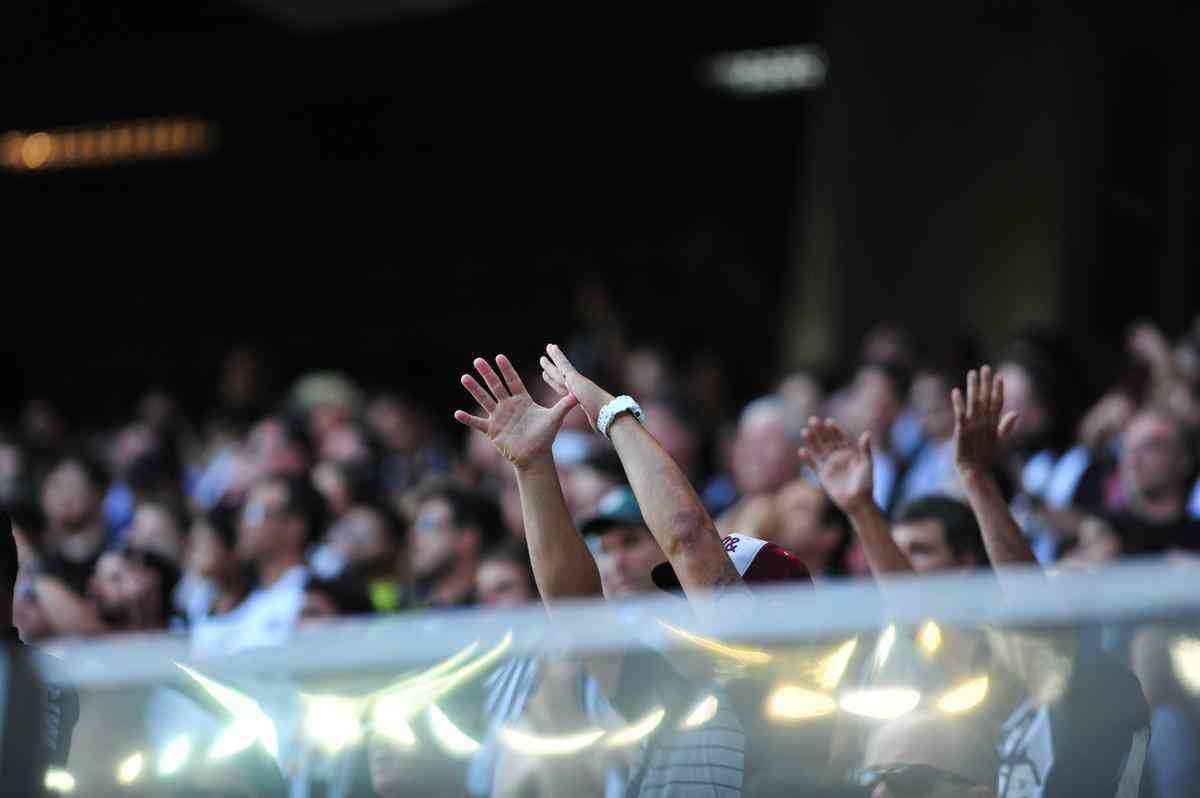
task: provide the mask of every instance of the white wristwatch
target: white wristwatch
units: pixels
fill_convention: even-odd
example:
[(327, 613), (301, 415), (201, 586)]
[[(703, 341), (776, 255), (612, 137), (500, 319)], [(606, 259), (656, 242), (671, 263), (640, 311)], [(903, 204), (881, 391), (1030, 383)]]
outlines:
[(598, 431), (607, 438), (609, 437), (609, 430), (614, 420), (623, 413), (630, 412), (640, 423), (644, 423), (644, 414), (639, 404), (630, 395), (622, 395), (615, 398), (603, 406), (598, 413), (596, 425)]

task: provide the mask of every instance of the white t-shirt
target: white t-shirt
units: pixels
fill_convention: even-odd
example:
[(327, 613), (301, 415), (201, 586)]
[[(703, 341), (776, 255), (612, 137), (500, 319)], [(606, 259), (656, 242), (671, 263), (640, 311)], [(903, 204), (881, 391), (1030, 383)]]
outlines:
[(298, 565), (286, 571), (272, 586), (253, 590), (240, 605), (227, 614), (201, 619), (192, 629), (192, 649), (199, 656), (225, 656), (253, 648), (277, 646), (286, 642), (298, 623), (304, 599), (304, 587), (309, 575), (306, 566)]

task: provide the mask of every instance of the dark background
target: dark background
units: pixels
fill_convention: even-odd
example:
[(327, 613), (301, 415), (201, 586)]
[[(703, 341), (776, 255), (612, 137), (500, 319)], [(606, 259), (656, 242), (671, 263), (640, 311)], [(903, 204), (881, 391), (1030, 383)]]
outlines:
[[(542, 343), (575, 330), (574, 294), (592, 278), (607, 284), (636, 339), (661, 343), (683, 356), (704, 348), (724, 356), (740, 394), (757, 393), (792, 361), (844, 357), (870, 323), (886, 316), (909, 324), (925, 339), (938, 336), (941, 317), (973, 325), (992, 343), (1026, 323), (1027, 300), (1003, 287), (1024, 284), (1041, 299), (1031, 320), (1056, 325), (1097, 358), (1133, 317), (1155, 315), (1176, 332), (1196, 309), (1194, 82), (1186, 32), (1196, 14), (1170, 2), (1100, 13), (1081, 5), (998, 2), (883, 11), (862, 3), (580, 4), (516, 0), (458, 4), (377, 3), (370, 15), (348, 3), (302, 3), (312, 14), (282, 15), (267, 4), (74, 0), (48, 5), (22, 1), (3, 5), (0, 133), (182, 113), (217, 123), (222, 139), (214, 153), (189, 161), (58, 172), (0, 173), (6, 247), (4, 336), (16, 377), (2, 404), (9, 413), (30, 396), (48, 395), (81, 421), (121, 416), (149, 384), (166, 385), (198, 411), (211, 400), (221, 355), (238, 340), (263, 345), (283, 379), (313, 368), (339, 368), (370, 385), (404, 388), (439, 408), (459, 401), (456, 377), (474, 355), (504, 352), (530, 364)], [(705, 84), (700, 69), (712, 54), (741, 48), (815, 43), (830, 53), (830, 82), (818, 91), (761, 98), (736, 97)], [(836, 291), (817, 308), (831, 345), (796, 345), (803, 330), (787, 312), (805, 301), (817, 217), (837, 246), (821, 267), (836, 277)], [(1046, 220), (1052, 233), (1022, 238), (1044, 255), (1024, 268), (1054, 271), (1050, 289), (970, 253), (1023, 234), (1030, 216)], [(989, 173), (1032, 176), (1006, 196), (976, 184)], [(981, 316), (959, 298), (999, 303)]]

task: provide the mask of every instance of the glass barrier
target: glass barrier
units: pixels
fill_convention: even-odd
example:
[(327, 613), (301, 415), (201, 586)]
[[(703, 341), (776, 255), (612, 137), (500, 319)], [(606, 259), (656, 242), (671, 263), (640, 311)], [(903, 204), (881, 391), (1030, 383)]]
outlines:
[[(522, 796), (1116, 796), (1150, 796), (1151, 786), (1196, 757), (1200, 741), (1192, 721), (1200, 692), (1200, 568), (1143, 562), (1092, 573), (1012, 573), (848, 583), (756, 591), (753, 602), (727, 600), (695, 605), (675, 596), (618, 604), (590, 603), (502, 612), (460, 611), (415, 614), (299, 630), (288, 646), (216, 660), (193, 657), (185, 636), (59, 644), (54, 661), (32, 659), (51, 696), (75, 693), (79, 703), (68, 755), (38, 776), (48, 795), (123, 796)], [(32, 737), (71, 723), (69, 700), (17, 713)], [(18, 675), (7, 677), (6, 707), (25, 690)], [(6, 717), (5, 763), (13, 757), (14, 718)]]

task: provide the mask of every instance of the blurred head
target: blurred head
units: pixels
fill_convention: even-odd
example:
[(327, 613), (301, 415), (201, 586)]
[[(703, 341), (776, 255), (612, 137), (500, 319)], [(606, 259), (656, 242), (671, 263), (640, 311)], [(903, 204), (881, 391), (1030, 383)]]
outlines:
[(647, 401), (663, 396), (670, 391), (672, 376), (666, 355), (660, 350), (650, 347), (643, 347), (630, 351), (625, 357), (623, 367), (623, 383), (631, 394)]
[(864, 777), (875, 786), (870, 798), (991, 798), (999, 764), (994, 746), (965, 718), (951, 718), (918, 712), (914, 712), (880, 726), (869, 738), (864, 755)]
[(1016, 360), (1007, 360), (997, 368), (997, 376), (1004, 380), (1005, 410), (1019, 413), (1021, 421), (1013, 432), (1012, 444), (1019, 448), (1030, 445), (1046, 435), (1049, 430), (1051, 418), (1051, 408), (1044, 393), (1045, 389), (1038, 375), (1038, 368), (1028, 363)]
[(324, 530), (326, 511), (324, 500), (307, 479), (271, 477), (254, 484), (243, 508), (240, 520), (237, 551), (240, 558), (258, 565), (281, 560), (301, 560), (307, 548)]
[(780, 382), (777, 393), (786, 405), (790, 416), (803, 419), (822, 414), (824, 391), (819, 380), (809, 372), (799, 371), (788, 375)]
[(396, 569), (396, 561), (401, 549), (400, 532), (395, 521), (388, 513), (367, 504), (350, 509), (330, 529), (327, 536), (328, 544), (339, 553), (345, 563), (345, 574), (346, 578), (382, 576), (393, 574)]
[(137, 506), (129, 529), (126, 534), (126, 539), (130, 545), (142, 549), (155, 551), (177, 564), (182, 562), (185, 545), (184, 528), (180, 519), (171, 509), (162, 504), (151, 502), (143, 502)]
[(508, 542), (489, 549), (484, 555), (476, 573), (476, 593), (481, 606), (507, 608), (538, 602), (539, 597), (529, 560), (529, 553), (522, 543)]
[(647, 593), (656, 593), (658, 589), (652, 580), (651, 573), (654, 567), (667, 559), (648, 527), (638, 524), (611, 525), (598, 536), (598, 554), (597, 559), (604, 594), (607, 599), (620, 599)]
[(237, 538), (236, 519), (230, 509), (220, 506), (194, 521), (189, 533), (186, 560), (188, 570), (206, 580), (220, 581), (240, 570), (240, 562), (236, 555)]
[(930, 496), (912, 502), (901, 507), (897, 513), (892, 532), (896, 544), (905, 554), (915, 571), (919, 573), (956, 570), (970, 570), (989, 565), (977, 521), (970, 507), (962, 502), (942, 496)]
[(361, 402), (359, 392), (352, 382), (343, 375), (335, 372), (315, 372), (303, 376), (294, 385), (291, 395), (291, 402), (301, 409), (307, 420), (308, 431), (314, 441), (324, 445), (328, 434), (350, 421), (358, 412)]
[(804, 479), (796, 479), (784, 486), (775, 497), (777, 532), (774, 542), (798, 555), (812, 574), (845, 575), (844, 557), (851, 538), (849, 520), (827, 497), (821, 489)]
[(925, 434), (929, 439), (936, 441), (948, 440), (953, 435), (955, 423), (953, 405), (950, 396), (953, 385), (950, 379), (945, 375), (930, 371), (925, 371), (918, 374), (913, 381), (911, 389), (911, 400), (913, 408), (920, 420)]
[(130, 546), (121, 549), (111, 550), (101, 556), (89, 585), (89, 591), (103, 620), (112, 627), (127, 631), (160, 629), (166, 626), (171, 613), (172, 594), (178, 582), (180, 574), (176, 566), (158, 553)]
[(251, 469), (259, 476), (300, 476), (306, 472), (310, 460), (312, 448), (306, 432), (301, 425), (283, 416), (272, 416), (259, 421), (251, 429), (245, 449), (244, 456)]
[(389, 451), (403, 453), (413, 451), (423, 443), (428, 434), (428, 424), (422, 414), (408, 401), (398, 396), (384, 395), (372, 400), (367, 409), (367, 419), (372, 431)]
[(803, 419), (794, 419), (787, 412), (786, 406), (777, 398), (770, 397), (752, 401), (742, 412), (733, 446), (732, 459), (733, 477), (739, 493), (743, 496), (755, 496), (774, 492), (799, 474), (798, 449), (802, 442), (801, 435)]
[(461, 567), (474, 567), (484, 548), (504, 538), (504, 527), (500, 512), (495, 502), (483, 494), (445, 483), (430, 486), (422, 491), (418, 500), (409, 543), (412, 573), (419, 582), (435, 581)]
[(589, 517), (595, 512), (599, 503), (603, 497), (625, 483), (623, 468), (613, 449), (607, 447), (598, 447), (595, 451), (583, 462), (562, 470), (562, 486), (569, 510), (575, 518)]
[(108, 479), (103, 467), (87, 454), (75, 453), (60, 458), (51, 468), (44, 481), (41, 494), (42, 508), (48, 524), (53, 529), (69, 533), (85, 530), (100, 522), (100, 513)]
[(885, 444), (890, 440), (890, 431), (896, 419), (904, 408), (909, 392), (909, 379), (906, 371), (890, 362), (869, 362), (860, 367), (850, 387), (845, 404), (847, 426), (854, 435), (867, 431), (871, 432), (877, 444)]
[(652, 401), (643, 405), (645, 416), (645, 426), (685, 474), (693, 474), (697, 467), (700, 442), (694, 429), (680, 410), (668, 402), (662, 401)]
[(368, 615), (373, 613), (374, 609), (367, 591), (360, 583), (344, 579), (328, 580), (310, 577), (305, 586), (303, 603), (300, 616), (302, 625), (312, 626), (321, 624), (338, 617)]
[(1120, 458), (1120, 472), (1126, 488), (1135, 500), (1153, 500), (1185, 492), (1191, 466), (1186, 433), (1181, 423), (1170, 413), (1153, 408), (1137, 413), (1125, 429)]

